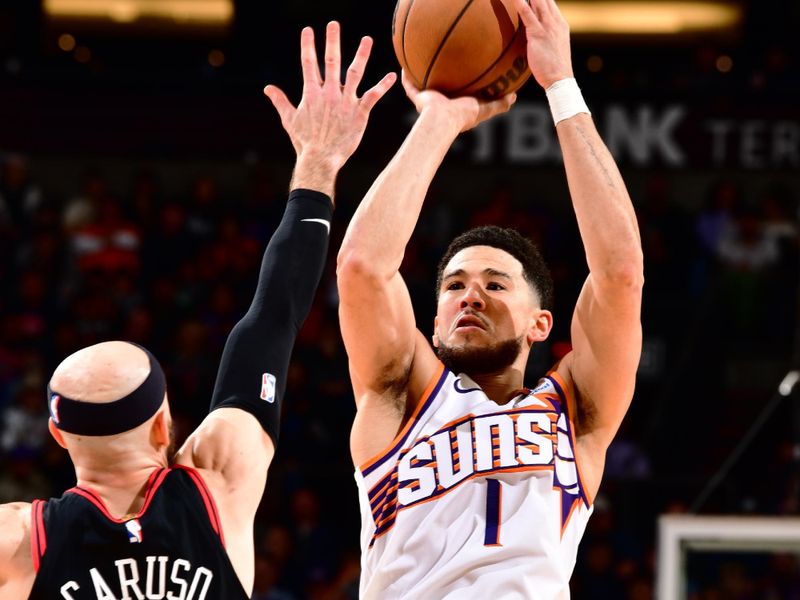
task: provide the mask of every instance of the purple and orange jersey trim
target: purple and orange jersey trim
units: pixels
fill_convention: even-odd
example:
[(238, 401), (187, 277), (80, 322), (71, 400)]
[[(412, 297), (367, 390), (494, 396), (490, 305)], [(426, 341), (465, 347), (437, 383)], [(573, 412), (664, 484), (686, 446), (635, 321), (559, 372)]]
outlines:
[[(457, 441), (457, 429), (460, 424), (495, 415), (466, 415), (442, 426), (436, 433), (414, 441), (414, 447), (401, 450), (409, 435), (411, 423), (417, 421), (434, 399), (449, 372), (445, 370), (430, 385), (413, 418), (393, 443), (389, 451), (381, 454), (363, 467), (365, 476), (396, 454), (396, 465), (367, 492), (375, 528), (370, 545), (392, 528), (400, 510), (435, 500), (455, 489), (465, 482), (477, 478), (485, 478), (496, 474), (547, 470), (553, 472), (553, 490), (559, 493), (561, 500), (561, 535), (565, 530), (571, 517), (582, 501), (588, 507), (592, 504), (585, 490), (576, 457), (575, 431), (572, 416), (575, 412), (575, 402), (558, 373), (549, 373), (547, 379), (551, 385), (551, 391), (536, 393), (537, 406), (525, 405), (499, 413), (507, 416), (515, 422), (524, 415), (531, 413), (546, 414), (550, 423), (549, 428), (540, 429), (537, 436), (552, 440), (554, 451), (551, 460), (545, 464), (522, 463), (502, 464), (500, 457), (500, 439), (492, 425), (491, 468), (478, 471), (478, 454), (474, 431), (470, 437), (473, 469), (469, 474), (445, 488), (437, 480), (436, 489), (426, 496), (401, 506), (398, 500), (398, 492), (402, 486), (416, 492), (420, 482), (399, 482), (398, 466), (407, 453), (427, 442), (431, 448), (417, 453), (409, 462), (411, 467), (426, 466), (438, 468), (436, 447), (430, 439), (448, 432), (451, 452), (450, 468), (454, 474), (462, 469), (459, 451), (463, 452)], [(557, 461), (575, 464), (576, 483), (563, 484), (559, 481), (556, 466)], [(558, 433), (567, 436), (571, 450), (565, 451), (566, 456), (558, 453)], [(517, 436), (514, 443), (519, 447), (526, 447), (533, 452), (535, 448)], [(500, 495), (499, 481), (494, 480), (496, 488), (489, 488)], [(488, 536), (486, 544), (493, 544)], [(497, 526), (501, 522), (498, 515)]]
[(445, 380), (449, 372), (440, 361), (437, 370), (426, 388), (415, 409), (406, 424), (387, 448), (360, 466), (359, 469), (365, 477), (377, 469), (397, 452), (405, 442), (413, 427), (416, 424), (432, 403)]
[[(572, 462), (576, 465), (578, 495), (568, 493), (565, 487), (558, 483), (557, 475), (554, 471), (554, 489), (558, 489), (561, 493), (562, 515), (561, 532), (562, 536), (570, 520), (581, 500), (588, 509), (592, 506), (593, 500), (586, 491), (577, 452), (577, 441), (575, 433), (574, 416), (577, 411), (577, 403), (561, 375), (553, 370), (546, 376), (553, 384), (563, 404), (566, 420), (567, 434), (569, 438), (573, 456)], [(563, 457), (559, 457), (563, 460), (570, 460)]]

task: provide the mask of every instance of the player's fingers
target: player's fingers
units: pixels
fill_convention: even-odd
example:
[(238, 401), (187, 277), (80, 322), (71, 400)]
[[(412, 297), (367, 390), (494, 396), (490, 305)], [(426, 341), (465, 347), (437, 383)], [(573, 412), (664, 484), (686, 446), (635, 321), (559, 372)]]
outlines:
[(373, 42), (372, 38), (366, 36), (361, 39), (359, 47), (354, 58), (347, 71), (344, 89), (345, 94), (354, 96), (363, 77), (368, 59), (369, 58)]
[(486, 118), (488, 118), (507, 112), (516, 101), (517, 96), (514, 92), (499, 99), (487, 103), (483, 105), (483, 110)]
[(315, 46), (314, 30), (310, 27), (304, 27), (301, 33), (301, 62), (304, 84), (304, 88), (312, 85), (317, 86), (321, 85), (321, 79)]
[(327, 26), (326, 31), (325, 60), (325, 84), (339, 88), (340, 84), (341, 59), (340, 50), (340, 28), (339, 23), (335, 21), (330, 21)]
[(380, 82), (368, 90), (363, 96), (361, 102), (362, 106), (369, 112), (394, 84), (397, 79), (396, 73), (390, 72), (382, 78)]
[(413, 101), (414, 99), (420, 92), (419, 88), (413, 83), (408, 75), (404, 69), (402, 72), (401, 79), (402, 85), (408, 97)]
[[(514, 1), (514, 5), (524, 25), (528, 28), (539, 24), (537, 15), (530, 4), (529, 0), (512, 0)], [(530, 0), (531, 2), (536, 0)]]
[(295, 108), (288, 99), (285, 93), (279, 88), (273, 85), (269, 85), (264, 88), (264, 93), (276, 109), (283, 124), (288, 123)]

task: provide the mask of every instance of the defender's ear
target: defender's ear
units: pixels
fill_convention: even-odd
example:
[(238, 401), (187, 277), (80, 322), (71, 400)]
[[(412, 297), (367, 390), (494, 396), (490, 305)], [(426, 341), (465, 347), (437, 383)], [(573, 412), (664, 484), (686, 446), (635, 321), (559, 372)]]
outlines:
[(169, 414), (166, 405), (159, 410), (154, 419), (151, 431), (151, 440), (156, 446), (167, 447), (170, 445), (170, 429)]
[(58, 444), (60, 446), (65, 449), (67, 449), (63, 436), (60, 431), (56, 426), (52, 418), (48, 419), (48, 428), (51, 435)]

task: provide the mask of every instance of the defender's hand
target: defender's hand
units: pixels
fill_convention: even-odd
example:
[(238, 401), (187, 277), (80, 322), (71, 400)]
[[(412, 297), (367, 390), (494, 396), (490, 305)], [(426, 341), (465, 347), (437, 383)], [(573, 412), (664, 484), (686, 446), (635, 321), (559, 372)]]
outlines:
[(446, 116), (453, 123), (456, 133), (466, 131), (499, 114), (507, 112), (516, 100), (516, 94), (510, 94), (497, 100), (486, 102), (471, 96), (449, 98), (441, 93), (434, 90), (420, 90), (413, 84), (404, 71), (402, 77), (402, 83), (408, 97), (414, 103), (416, 110), (420, 113), (432, 111), (436, 111)]
[(293, 106), (283, 91), (274, 85), (266, 86), (264, 93), (271, 101), (279, 114), (283, 126), (290, 138), (298, 158), (297, 170), (318, 169), (335, 175), (357, 148), (362, 138), (371, 110), (395, 82), (397, 76), (393, 73), (387, 74), (361, 97), (357, 97), (357, 89), (362, 79), (372, 46), (372, 38), (364, 37), (348, 70), (344, 85), (340, 81), (341, 62), (340, 49), (340, 25), (335, 21), (328, 24), (326, 32), (325, 59), (325, 77), (323, 81), (319, 69), (313, 31), (309, 26), (303, 29), (301, 35), (301, 58), (303, 77), (303, 91), (301, 100), (297, 107)]
[(556, 4), (555, 0), (514, 0), (515, 6), (525, 27), (527, 42), (527, 54), (529, 67), (535, 79), (545, 90), (554, 83), (562, 79), (573, 77), (571, 57), (569, 26)]

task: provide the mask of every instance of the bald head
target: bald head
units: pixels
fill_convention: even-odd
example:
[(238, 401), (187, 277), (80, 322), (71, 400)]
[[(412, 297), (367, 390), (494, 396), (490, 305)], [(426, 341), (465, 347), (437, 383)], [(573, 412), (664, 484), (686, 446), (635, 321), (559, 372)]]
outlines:
[(130, 343), (119, 341), (109, 341), (86, 347), (72, 354), (63, 360), (54, 371), (50, 383), (50, 387), (67, 397), (90, 403), (106, 403), (114, 401), (129, 394), (141, 385), (150, 373), (150, 363), (147, 354), (140, 348)]

